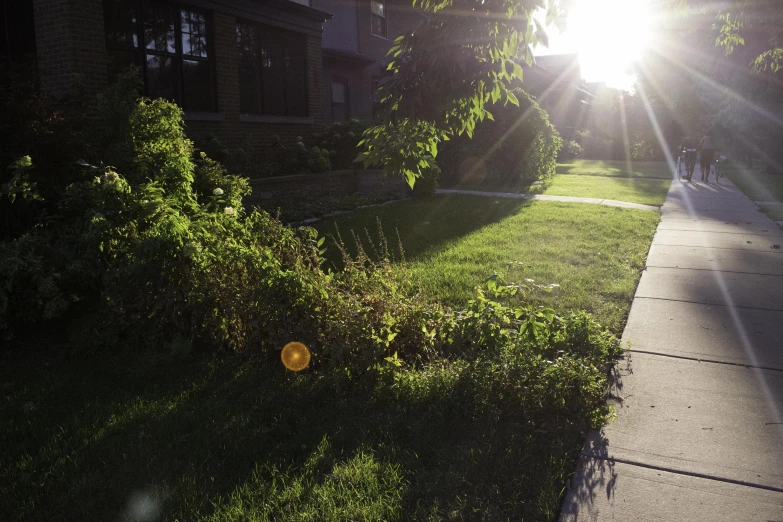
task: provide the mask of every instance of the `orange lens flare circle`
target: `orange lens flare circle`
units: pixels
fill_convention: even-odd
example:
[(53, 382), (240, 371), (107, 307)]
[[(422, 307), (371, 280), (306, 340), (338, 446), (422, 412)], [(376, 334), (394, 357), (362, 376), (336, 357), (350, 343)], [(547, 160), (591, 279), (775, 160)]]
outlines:
[(281, 359), (284, 366), (289, 370), (297, 372), (306, 368), (310, 361), (310, 352), (304, 344), (297, 342), (291, 342), (284, 347), (281, 353)]

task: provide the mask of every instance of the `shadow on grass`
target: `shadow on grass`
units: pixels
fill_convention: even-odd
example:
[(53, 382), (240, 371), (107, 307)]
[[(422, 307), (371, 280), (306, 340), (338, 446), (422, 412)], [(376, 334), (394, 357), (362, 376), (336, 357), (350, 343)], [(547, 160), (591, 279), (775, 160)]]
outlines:
[(357, 252), (355, 235), (361, 242), (362, 246), (371, 256), (375, 255), (373, 244), (377, 248), (379, 242), (378, 219), (395, 260), (400, 258), (400, 243), (406, 260), (412, 261), (440, 251), (462, 237), (483, 227), (500, 221), (520, 211), (530, 201), (477, 196), (449, 195), (360, 210), (341, 218), (326, 220), (315, 225), (320, 235), (329, 238), (326, 257), (330, 265), (341, 269), (342, 265), (339, 251), (332, 239), (336, 234), (335, 222), (347, 250), (354, 256)]
[(644, 161), (630, 161), (630, 171), (628, 162), (617, 160), (577, 160), (570, 163), (562, 163), (557, 165), (556, 174), (634, 178), (644, 178), (671, 179), (672, 175), (666, 162)]
[(0, 377), (5, 397), (0, 410), (0, 519), (9, 520), (128, 520), (145, 513), (149, 520), (240, 520), (253, 511), (260, 519), (355, 520), (456, 520), (555, 519), (566, 476), (570, 472), (582, 438), (577, 427), (541, 424), (541, 419), (528, 418), (522, 408), (495, 398), (479, 383), (461, 373), (437, 373), (401, 387), (364, 385), (309, 373), (291, 374), (265, 360), (262, 365), (232, 357), (209, 357), (180, 363), (173, 359), (104, 361), (13, 364)]

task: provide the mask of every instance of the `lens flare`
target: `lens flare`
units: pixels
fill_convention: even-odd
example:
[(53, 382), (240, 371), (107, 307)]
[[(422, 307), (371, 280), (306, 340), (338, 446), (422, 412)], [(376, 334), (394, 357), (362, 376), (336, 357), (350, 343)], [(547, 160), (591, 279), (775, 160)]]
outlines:
[(284, 366), (289, 370), (297, 372), (303, 370), (309, 365), (310, 359), (310, 352), (304, 344), (297, 342), (289, 342), (283, 349), (281, 353), (281, 359)]

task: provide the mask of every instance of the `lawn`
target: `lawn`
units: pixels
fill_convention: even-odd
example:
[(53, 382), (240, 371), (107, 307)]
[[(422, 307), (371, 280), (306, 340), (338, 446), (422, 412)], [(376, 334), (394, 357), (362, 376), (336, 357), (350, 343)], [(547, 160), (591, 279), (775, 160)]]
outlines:
[(576, 160), (570, 163), (558, 164), (556, 174), (592, 176), (600, 176), (634, 178), (651, 178), (671, 180), (673, 175), (665, 162), (639, 161), (633, 161), (629, 164), (624, 161), (592, 160)]
[[(336, 224), (349, 250), (355, 251), (351, 230), (359, 234), (366, 249), (369, 242), (378, 243), (377, 219), (381, 221), (384, 234), (393, 247), (397, 245), (397, 232), (405, 255), (405, 262), (398, 262), (399, 270), (424, 292), (448, 304), (463, 305), (476, 294), (474, 288), (495, 271), (516, 282), (531, 279), (543, 284), (559, 284), (560, 288), (548, 293), (537, 292), (530, 296), (533, 302), (563, 309), (584, 309), (593, 313), (600, 322), (617, 333), (621, 333), (659, 218), (659, 213), (584, 204), (501, 199), (473, 196), (440, 196), (431, 201), (413, 201), (377, 208), (367, 209), (316, 224), (319, 232), (325, 235), (334, 234)], [(330, 245), (331, 259), (336, 261), (335, 246)]]
[(571, 174), (557, 174), (542, 193), (548, 195), (557, 195), (609, 199), (658, 206), (663, 205), (667, 195), (671, 181), (662, 179), (661, 180), (607, 177), (597, 175)]
[[(555, 520), (566, 480), (573, 471), (585, 428), (577, 417), (563, 420), (499, 393), (493, 378), (503, 368), (486, 362), (455, 362), (397, 373), (396, 382), (352, 378), (320, 372), (287, 373), (278, 360), (249, 360), (236, 356), (193, 356), (184, 361), (170, 356), (114, 353), (104, 356), (51, 357), (52, 345), (40, 356), (30, 348), (16, 361), (4, 350), (0, 366), (3, 395), (0, 410), (0, 520), (108, 520), (291, 521), (524, 520)], [(557, 395), (550, 383), (546, 387), (532, 386), (530, 395), (545, 405)]]

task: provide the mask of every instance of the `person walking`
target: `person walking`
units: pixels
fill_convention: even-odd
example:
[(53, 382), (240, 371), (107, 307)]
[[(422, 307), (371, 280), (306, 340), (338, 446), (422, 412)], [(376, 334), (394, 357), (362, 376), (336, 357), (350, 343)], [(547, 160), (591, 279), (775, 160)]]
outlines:
[(712, 138), (712, 133), (709, 129), (699, 143), (700, 159), (700, 164), (702, 181), (709, 183), (709, 175), (714, 158), (715, 150)]
[(682, 149), (684, 153), (683, 161), (685, 162), (686, 176), (686, 180), (690, 182), (692, 180), (692, 176), (694, 172), (697, 158), (697, 145), (694, 138), (686, 137), (683, 142)]

